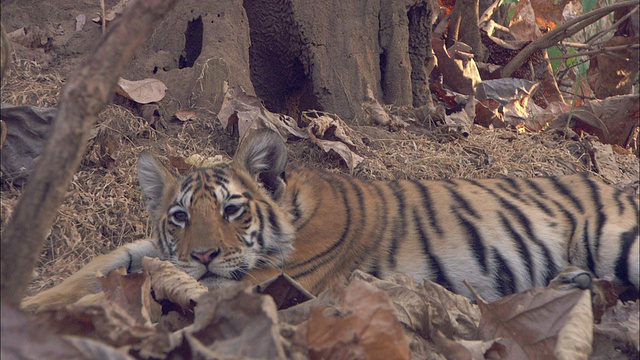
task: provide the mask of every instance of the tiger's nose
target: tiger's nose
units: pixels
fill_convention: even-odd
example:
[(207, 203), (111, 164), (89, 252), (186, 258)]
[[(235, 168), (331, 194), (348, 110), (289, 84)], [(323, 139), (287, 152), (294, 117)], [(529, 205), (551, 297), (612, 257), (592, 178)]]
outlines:
[(213, 248), (203, 251), (195, 251), (191, 252), (191, 257), (195, 260), (205, 265), (207, 265), (221, 253), (220, 249), (214, 249)]

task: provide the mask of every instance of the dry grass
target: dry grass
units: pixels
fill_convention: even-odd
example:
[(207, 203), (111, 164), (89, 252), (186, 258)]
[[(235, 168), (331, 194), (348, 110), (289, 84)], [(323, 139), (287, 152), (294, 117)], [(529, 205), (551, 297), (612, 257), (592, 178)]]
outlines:
[[(136, 159), (142, 149), (149, 148), (157, 154), (185, 157), (196, 153), (205, 156), (232, 154), (236, 144), (217, 123), (212, 115), (205, 115), (186, 123), (170, 123), (157, 131), (151, 128), (131, 110), (121, 106), (110, 105), (100, 114), (95, 137), (91, 140), (81, 166), (70, 185), (66, 200), (60, 208), (54, 225), (45, 243), (33, 280), (27, 292), (34, 293), (58, 283), (93, 257), (111, 250), (125, 243), (148, 236), (149, 226), (136, 179), (135, 168)], [(589, 170), (586, 154), (580, 143), (565, 140), (552, 133), (529, 135), (517, 135), (507, 129), (491, 131), (478, 127), (474, 128), (470, 137), (465, 139), (437, 130), (425, 136), (406, 132), (392, 133), (379, 128), (355, 127), (356, 131), (369, 146), (361, 151), (365, 158), (353, 175), (368, 179), (420, 178), (436, 179), (445, 178), (483, 178), (501, 176), (533, 176), (556, 175)], [(54, 72), (44, 72), (34, 62), (20, 61), (1, 88), (4, 102), (42, 106), (55, 106), (64, 79)], [(326, 154), (306, 141), (288, 143), (290, 159), (293, 164), (323, 168), (331, 171), (348, 172), (336, 154)], [(2, 226), (6, 224), (22, 190), (6, 184), (1, 196)], [(105, 167), (103, 160), (105, 138), (113, 143), (111, 150), (112, 165)], [(637, 167), (634, 175), (637, 179)]]

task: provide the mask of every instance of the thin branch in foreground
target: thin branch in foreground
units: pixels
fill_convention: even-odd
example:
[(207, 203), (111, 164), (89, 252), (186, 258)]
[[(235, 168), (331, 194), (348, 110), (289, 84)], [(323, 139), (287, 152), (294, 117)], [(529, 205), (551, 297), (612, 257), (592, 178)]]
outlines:
[(22, 296), (40, 252), (45, 238), (54, 221), (57, 210), (64, 199), (67, 187), (79, 165), (86, 148), (90, 132), (100, 112), (111, 98), (117, 80), (136, 52), (144, 43), (162, 17), (175, 5), (173, 0), (145, 0), (131, 3), (119, 19), (110, 24), (110, 28), (98, 46), (75, 75), (68, 82), (63, 90), (56, 117), (44, 149), (14, 210), (13, 218), (6, 228), (1, 239), (0, 263), (1, 267), (1, 291), (2, 301), (17, 304)]

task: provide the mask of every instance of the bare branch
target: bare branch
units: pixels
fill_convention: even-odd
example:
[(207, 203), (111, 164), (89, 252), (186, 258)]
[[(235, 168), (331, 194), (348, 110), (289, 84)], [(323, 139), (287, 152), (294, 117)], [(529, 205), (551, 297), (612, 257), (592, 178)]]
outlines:
[(589, 12), (557, 27), (543, 36), (529, 44), (516, 55), (503, 69), (501, 73), (502, 77), (508, 77), (525, 62), (536, 51), (548, 48), (556, 44), (563, 39), (571, 36), (587, 26), (595, 22), (610, 13), (618, 9), (637, 4), (637, 0), (630, 0), (621, 2)]
[(566, 59), (583, 56), (593, 55), (595, 54), (615, 51), (620, 50), (634, 50), (640, 48), (640, 45), (636, 44), (628, 44), (630, 45), (625, 45), (606, 47), (578, 53), (561, 55), (559, 56), (549, 57), (549, 60)]
[(118, 21), (114, 21), (96, 49), (76, 74), (68, 82), (64, 89), (59, 103), (57, 115), (46, 145), (17, 205), (11, 222), (7, 226), (1, 239), (1, 288), (2, 300), (17, 304), (21, 298), (27, 283), (30, 279), (33, 267), (39, 255), (45, 237), (53, 223), (58, 207), (62, 202), (71, 179), (78, 167), (88, 141), (89, 133), (95, 122), (98, 114), (111, 98), (117, 79), (131, 60), (136, 51), (145, 41), (164, 14), (172, 8), (175, 2), (171, 0), (146, 0), (132, 3)]

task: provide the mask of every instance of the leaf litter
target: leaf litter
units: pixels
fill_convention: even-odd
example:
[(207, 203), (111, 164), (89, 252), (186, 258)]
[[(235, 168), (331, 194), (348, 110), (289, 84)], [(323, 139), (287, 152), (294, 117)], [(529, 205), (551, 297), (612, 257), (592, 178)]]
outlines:
[[(32, 321), (3, 305), (3, 320), (14, 315), (15, 323), (2, 323), (3, 340), (7, 333), (23, 334), (22, 339), (49, 337), (60, 346), (68, 358), (95, 358), (97, 354), (109, 354), (109, 358), (210, 357), (225, 358), (306, 358), (329, 354), (373, 358), (379, 353), (418, 358), (455, 358), (508, 357), (530, 345), (507, 336), (482, 339), (477, 335), (490, 321), (480, 314), (479, 306), (432, 283), (415, 284), (405, 276), (383, 281), (357, 272), (348, 287), (331, 291), (281, 310), (272, 298), (239, 287), (203, 294), (187, 286), (181, 290), (171, 287), (183, 281), (160, 272), (155, 281), (142, 275), (109, 274), (104, 282), (105, 298), (100, 305), (77, 303), (41, 316), (36, 327)], [(151, 128), (141, 119), (121, 106), (110, 106), (101, 115), (100, 126), (110, 130), (119, 146), (108, 148), (116, 166), (103, 166), (98, 137), (90, 144), (81, 168), (70, 187), (69, 198), (63, 206), (46, 245), (30, 291), (49, 287), (75, 270), (86, 260), (129, 241), (147, 236), (149, 231), (134, 173), (136, 155), (145, 147), (152, 147), (156, 153), (188, 159), (195, 154), (205, 158), (220, 156), (227, 160), (237, 145), (237, 140), (230, 140), (221, 127), (201, 114), (189, 121), (175, 125), (164, 134)], [(522, 176), (554, 175), (591, 170), (592, 158), (583, 140), (573, 141), (554, 131), (537, 134), (517, 134), (507, 129), (491, 131), (472, 125), (469, 140), (451, 137), (437, 129), (430, 133), (393, 133), (373, 127), (357, 126), (346, 131), (345, 147), (354, 146), (364, 160), (351, 170), (357, 176), (369, 179)], [(585, 300), (586, 291), (570, 290), (558, 295), (558, 290), (536, 289), (536, 297), (546, 299), (536, 308), (519, 309), (526, 314), (542, 309), (558, 311), (556, 303), (561, 301), (568, 314), (556, 322), (557, 333), (547, 334), (541, 342), (557, 356), (565, 351), (581, 356), (590, 334), (577, 331), (589, 316)], [(600, 324), (585, 327), (593, 329), (594, 359), (609, 356), (638, 358), (638, 302), (616, 305), (605, 310)], [(36, 105), (46, 102), (54, 104), (62, 80), (54, 74), (46, 76), (45, 89), (34, 88), (33, 81), (2, 86), (3, 98)], [(322, 151), (306, 140), (288, 144), (292, 162), (345, 173), (343, 158)], [(6, 222), (20, 191), (8, 184), (9, 191), (2, 191), (2, 224)], [(283, 115), (264, 112), (253, 100), (259, 118), (269, 123), (280, 122)], [(43, 76), (26, 61), (17, 69), (24, 78)], [(354, 329), (341, 325), (341, 314), (358, 318), (364, 326)], [(309, 325), (342, 329), (332, 338), (324, 338)], [(508, 313), (513, 304), (486, 304), (497, 314)], [(285, 118), (282, 134), (289, 138), (298, 125)], [(629, 157), (614, 152), (612, 158), (623, 167), (628, 167)], [(378, 345), (378, 327), (382, 334), (394, 328), (393, 336)], [(358, 306), (366, 297), (379, 300), (365, 309)], [(638, 178), (636, 163), (629, 166), (628, 179)], [(146, 285), (153, 289), (161, 304), (150, 298)], [(15, 340), (37, 354), (39, 347)], [(575, 342), (572, 346), (561, 345), (563, 336)], [(235, 109), (226, 119), (241, 120)], [(157, 325), (150, 324), (147, 318), (159, 318)], [(292, 298), (306, 300), (296, 292)], [(64, 241), (78, 237), (84, 241)], [(252, 118), (242, 117), (246, 125)], [(542, 326), (529, 319), (533, 327)], [(340, 119), (328, 114), (331, 121)]]

